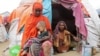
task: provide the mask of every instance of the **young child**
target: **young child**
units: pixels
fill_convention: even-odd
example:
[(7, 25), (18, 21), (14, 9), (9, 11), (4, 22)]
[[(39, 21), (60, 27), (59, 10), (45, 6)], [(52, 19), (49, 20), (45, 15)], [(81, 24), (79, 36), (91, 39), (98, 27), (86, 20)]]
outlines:
[[(45, 40), (49, 40), (50, 39), (49, 34), (50, 33), (46, 30), (46, 26), (44, 21), (40, 21), (37, 25), (36, 27), (38, 31), (37, 37), (36, 38), (32, 38), (28, 40), (24, 46), (23, 50), (22, 51), (22, 56), (28, 53), (29, 51), (30, 46), (33, 44), (39, 44), (35, 47), (38, 47), (39, 50), (42, 44)], [(38, 51), (37, 53), (39, 53)], [(34, 49), (34, 48), (33, 47), (33, 49)]]

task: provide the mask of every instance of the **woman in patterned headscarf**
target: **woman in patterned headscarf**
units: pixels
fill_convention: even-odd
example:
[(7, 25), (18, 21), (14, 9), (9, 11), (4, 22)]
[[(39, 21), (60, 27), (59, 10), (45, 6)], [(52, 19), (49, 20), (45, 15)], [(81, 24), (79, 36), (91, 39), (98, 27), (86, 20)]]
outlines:
[(67, 31), (67, 27), (64, 21), (60, 21), (60, 23), (59, 21), (54, 31), (54, 35), (55, 39), (54, 42), (54, 46), (57, 47), (58, 52), (63, 53), (61, 52), (65, 52), (69, 50), (70, 42), (70, 33), (71, 32)]

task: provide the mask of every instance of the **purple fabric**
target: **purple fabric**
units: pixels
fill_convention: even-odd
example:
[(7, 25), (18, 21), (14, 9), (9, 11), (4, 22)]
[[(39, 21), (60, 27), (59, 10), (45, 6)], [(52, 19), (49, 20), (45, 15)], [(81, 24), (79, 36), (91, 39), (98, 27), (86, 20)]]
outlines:
[(29, 39), (25, 45), (24, 44), (24, 48), (29, 47), (32, 45), (33, 41), (33, 39)]
[(55, 37), (57, 33), (58, 35), (59, 29), (59, 27), (60, 23), (64, 23), (65, 28), (67, 31), (67, 26), (65, 22), (63, 21), (59, 21), (56, 26), (54, 31), (54, 35)]
[(41, 44), (39, 39), (37, 38), (32, 38), (28, 40), (24, 46), (24, 48), (29, 47), (34, 43)]
[(85, 37), (87, 37), (87, 31), (86, 26), (84, 20), (83, 13), (81, 9), (81, 4), (79, 3), (75, 0), (59, 0), (60, 4), (64, 6), (64, 7), (68, 9), (72, 9), (73, 11), (73, 15), (75, 18), (75, 24), (77, 28), (78, 28), (80, 33)]

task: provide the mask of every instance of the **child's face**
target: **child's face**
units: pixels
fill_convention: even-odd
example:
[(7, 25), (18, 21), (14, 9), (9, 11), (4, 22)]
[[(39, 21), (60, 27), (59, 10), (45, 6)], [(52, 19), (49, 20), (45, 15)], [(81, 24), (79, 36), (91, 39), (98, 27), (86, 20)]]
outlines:
[(45, 27), (41, 26), (40, 27), (39, 25), (38, 30), (42, 32), (45, 30)]

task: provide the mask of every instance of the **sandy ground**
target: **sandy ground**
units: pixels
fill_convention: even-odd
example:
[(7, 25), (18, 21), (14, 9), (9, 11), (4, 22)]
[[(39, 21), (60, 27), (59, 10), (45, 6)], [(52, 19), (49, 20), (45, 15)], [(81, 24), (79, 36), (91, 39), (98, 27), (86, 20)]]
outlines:
[[(55, 55), (53, 56), (81, 56), (81, 54), (75, 51), (70, 51), (66, 53), (63, 53)], [(4, 49), (8, 46), (9, 42), (10, 41), (6, 41), (8, 42), (0, 43), (0, 56), (2, 56), (2, 53)], [(100, 56), (100, 53), (99, 53), (94, 56)], [(9, 56), (8, 54), (7, 56)], [(3, 54), (3, 56), (4, 56), (4, 55)]]

